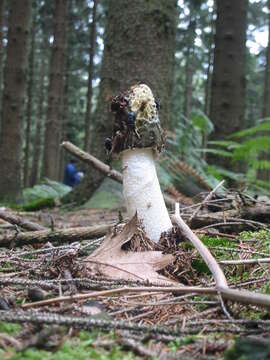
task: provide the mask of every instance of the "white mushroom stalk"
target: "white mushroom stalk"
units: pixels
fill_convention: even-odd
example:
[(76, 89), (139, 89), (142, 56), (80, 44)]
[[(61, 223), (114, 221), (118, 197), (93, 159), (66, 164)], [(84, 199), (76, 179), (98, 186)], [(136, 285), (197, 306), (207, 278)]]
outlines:
[(150, 89), (147, 85), (141, 84), (133, 87), (127, 92), (118, 96), (113, 99), (111, 108), (115, 115), (115, 121), (112, 142), (112, 152), (120, 154), (122, 162), (123, 180), (123, 191), (128, 215), (131, 217), (136, 213), (143, 226), (147, 236), (153, 241), (157, 243), (162, 233), (172, 230), (172, 224), (163, 198), (158, 179), (156, 170), (154, 157), (163, 147), (164, 143), (163, 132), (160, 126), (158, 115), (158, 103), (156, 102)]
[(148, 237), (154, 242), (158, 242), (162, 233), (169, 231), (172, 227), (172, 225), (161, 191), (156, 171), (152, 148), (147, 148), (145, 149), (136, 149), (126, 150), (121, 153), (121, 157), (123, 169), (123, 192), (126, 203), (127, 212), (129, 217), (131, 217), (137, 212), (138, 219), (142, 222), (145, 231)]

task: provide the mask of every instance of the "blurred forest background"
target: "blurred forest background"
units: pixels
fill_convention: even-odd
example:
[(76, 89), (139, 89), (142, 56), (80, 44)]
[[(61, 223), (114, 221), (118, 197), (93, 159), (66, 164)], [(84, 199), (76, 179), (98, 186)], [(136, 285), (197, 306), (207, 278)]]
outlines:
[(83, 181), (71, 192), (61, 184), (68, 156), (60, 146), (62, 140), (68, 140), (105, 162), (110, 161), (104, 147), (104, 139), (111, 135), (111, 115), (109, 109), (111, 97), (140, 81), (149, 85), (161, 103), (160, 116), (162, 125), (167, 131), (167, 148), (160, 161), (159, 174), (163, 190), (174, 196), (191, 197), (204, 190), (208, 190), (224, 178), (229, 186), (247, 190), (252, 194), (270, 194), (270, 41), (267, 42), (270, 25), (270, 0), (138, 0), (134, 1), (118, 0), (57, 0), (53, 1), (33, 0), (0, 0), (0, 201), (18, 201), (34, 193), (32, 187), (41, 192), (46, 186), (68, 201), (85, 202), (98, 188), (104, 176), (94, 169), (81, 167), (86, 173)]

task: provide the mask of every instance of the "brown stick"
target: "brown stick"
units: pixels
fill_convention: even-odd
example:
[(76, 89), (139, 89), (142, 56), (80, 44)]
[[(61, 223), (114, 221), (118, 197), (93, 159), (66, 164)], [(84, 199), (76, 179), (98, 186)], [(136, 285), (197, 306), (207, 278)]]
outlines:
[(168, 293), (172, 292), (176, 294), (186, 294), (193, 293), (209, 295), (217, 295), (221, 294), (223, 298), (241, 303), (250, 304), (263, 307), (270, 308), (270, 296), (263, 294), (240, 290), (225, 288), (216, 288), (212, 287), (206, 288), (194, 287), (182, 286), (184, 287), (177, 286), (179, 287), (123, 287), (115, 289), (106, 290), (74, 295), (75, 296), (62, 296), (22, 305), (22, 308), (31, 308), (39, 306), (44, 306), (49, 305), (54, 303), (58, 303), (79, 300), (84, 300), (92, 298), (96, 298), (100, 296), (111, 296), (125, 294), (131, 292), (144, 292), (149, 293), (164, 292)]
[(184, 293), (188, 293), (192, 292), (206, 294), (216, 294), (216, 290), (213, 288), (186, 287), (181, 287), (176, 287), (132, 287), (122, 287), (115, 289), (106, 290), (74, 295), (75, 296), (65, 296), (57, 297), (36, 302), (25, 304), (22, 305), (22, 308), (30, 308), (38, 306), (43, 306), (48, 305), (53, 303), (57, 303), (78, 300), (84, 300), (97, 297), (104, 296), (111, 296), (129, 293), (130, 292), (145, 292), (149, 293), (158, 292), (167, 292)]
[(46, 228), (36, 223), (34, 223), (24, 219), (21, 217), (14, 214), (9, 211), (0, 210), (0, 218), (11, 224), (20, 226), (22, 228), (26, 230), (33, 231), (38, 231), (45, 230)]
[(65, 242), (74, 242), (94, 238), (105, 235), (109, 230), (112, 226), (112, 224), (103, 224), (105, 225), (100, 225), (85, 227), (72, 228), (64, 229), (53, 231), (47, 230), (31, 232), (14, 234), (7, 234), (0, 238), (0, 247), (4, 247), (10, 245), (11, 243), (15, 246), (20, 246), (28, 244), (45, 243), (49, 241), (52, 242), (62, 243)]
[(260, 258), (256, 259), (250, 259), (232, 260), (225, 260), (219, 261), (219, 264), (224, 265), (242, 265), (253, 264), (257, 264), (270, 263), (270, 258)]
[(216, 288), (217, 293), (226, 299), (242, 303), (249, 304), (266, 307), (270, 307), (270, 296), (258, 293), (228, 288), (227, 281), (223, 272), (212, 255), (208, 249), (184, 222), (180, 216), (179, 212), (179, 208), (177, 205), (176, 208), (175, 215), (172, 216), (172, 219), (178, 226), (183, 235), (194, 245), (199, 252), (215, 279), (217, 287)]
[(226, 278), (222, 270), (208, 249), (199, 239), (185, 223), (179, 215), (176, 214), (172, 216), (172, 220), (179, 228), (182, 234), (190, 241), (191, 241), (194, 246), (198, 251), (207, 265), (214, 277), (217, 286), (222, 288), (226, 288), (228, 287)]
[(197, 214), (203, 206), (204, 205), (210, 200), (211, 200), (211, 199), (216, 192), (219, 187), (222, 186), (225, 181), (226, 180), (222, 180), (206, 197), (203, 201), (203, 202), (200, 203), (198, 207), (193, 213), (190, 217), (189, 222), (193, 221), (192, 220)]
[(123, 178), (121, 173), (116, 170), (113, 169), (108, 165), (104, 163), (95, 157), (83, 151), (79, 148), (70, 142), (66, 141), (62, 142), (61, 146), (70, 153), (82, 161), (92, 166), (96, 169), (103, 173), (105, 175), (120, 183), (124, 182), (123, 181)]
[[(240, 225), (235, 222), (242, 222), (241, 226), (244, 228), (249, 228), (251, 224), (262, 227), (266, 227), (265, 223), (270, 223), (270, 205), (258, 205), (258, 204), (254, 206), (247, 206), (243, 208), (238, 210), (234, 209), (208, 214), (197, 214), (192, 220), (190, 226), (193, 228), (199, 228), (215, 224), (220, 222), (224, 223), (224, 219), (228, 222), (234, 222), (237, 227)], [(183, 213), (182, 216), (185, 220), (189, 220), (189, 216)]]
[[(92, 155), (85, 152), (70, 142), (66, 141), (62, 142), (61, 146), (70, 153), (82, 161), (92, 166), (96, 169), (103, 173), (105, 175), (122, 184), (123, 181), (123, 177), (121, 173), (114, 169), (113, 169), (108, 165), (104, 163)], [(175, 201), (169, 196), (165, 194), (163, 194), (165, 202), (169, 205), (174, 205)]]

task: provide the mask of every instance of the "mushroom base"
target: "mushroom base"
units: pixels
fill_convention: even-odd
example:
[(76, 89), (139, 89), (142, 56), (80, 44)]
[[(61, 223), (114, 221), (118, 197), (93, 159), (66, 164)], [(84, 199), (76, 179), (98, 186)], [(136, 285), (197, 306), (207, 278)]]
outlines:
[(144, 149), (134, 149), (126, 150), (121, 153), (122, 166), (123, 170), (123, 192), (126, 204), (128, 214), (131, 218), (137, 212), (138, 219), (140, 220), (148, 237), (153, 241), (157, 243), (159, 241), (161, 233), (166, 232), (172, 229), (172, 225), (163, 197), (160, 187), (156, 171), (152, 148), (146, 148)]

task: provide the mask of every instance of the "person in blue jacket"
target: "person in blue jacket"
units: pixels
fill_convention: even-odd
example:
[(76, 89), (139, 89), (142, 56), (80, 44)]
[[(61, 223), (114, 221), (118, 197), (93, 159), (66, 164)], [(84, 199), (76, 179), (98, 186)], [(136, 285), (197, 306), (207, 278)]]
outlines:
[(72, 187), (76, 186), (79, 182), (81, 179), (79, 171), (76, 168), (76, 160), (72, 159), (66, 165), (64, 171), (64, 184), (69, 186)]

